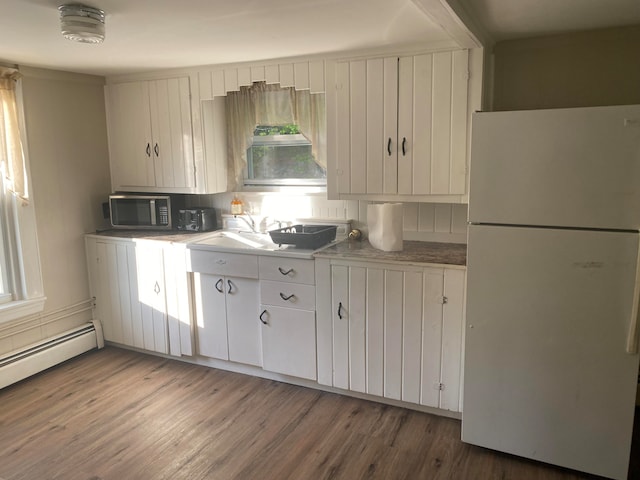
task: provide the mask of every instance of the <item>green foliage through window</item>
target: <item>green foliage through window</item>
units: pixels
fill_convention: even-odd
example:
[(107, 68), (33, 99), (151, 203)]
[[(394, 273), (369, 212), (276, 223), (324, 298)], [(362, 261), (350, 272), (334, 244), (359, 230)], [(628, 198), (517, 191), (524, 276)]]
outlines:
[(247, 173), (246, 184), (297, 184), (301, 185), (318, 184), (323, 185), (326, 181), (326, 170), (317, 164), (313, 156), (311, 142), (301, 134), (298, 126), (293, 124), (285, 125), (258, 125), (255, 130), (252, 144), (247, 151)]

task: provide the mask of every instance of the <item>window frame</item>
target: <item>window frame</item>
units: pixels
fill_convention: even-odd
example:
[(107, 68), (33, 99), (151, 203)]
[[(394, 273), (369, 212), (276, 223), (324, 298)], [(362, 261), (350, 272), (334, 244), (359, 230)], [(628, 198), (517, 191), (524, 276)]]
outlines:
[[(4, 174), (0, 182), (0, 222), (2, 222), (3, 236), (2, 247), (4, 251), (7, 281), (11, 288), (11, 298), (0, 305), (0, 325), (17, 319), (41, 312), (44, 308), (46, 297), (44, 293), (38, 241), (34, 200), (31, 194), (28, 202), (24, 202), (6, 188), (4, 184)], [(28, 147), (23, 97), (22, 80), (18, 79), (15, 90), (20, 134), (25, 159), (26, 181), (27, 192), (32, 192)]]
[(307, 146), (312, 147), (312, 143), (303, 135), (299, 133), (297, 134), (257, 135), (252, 136), (252, 142), (247, 149), (246, 156), (246, 166), (243, 173), (243, 187), (250, 187), (326, 187), (327, 180), (326, 175), (326, 169), (324, 178), (298, 178), (260, 179), (252, 178), (252, 169), (253, 165), (251, 152), (254, 146), (282, 147), (293, 146)]

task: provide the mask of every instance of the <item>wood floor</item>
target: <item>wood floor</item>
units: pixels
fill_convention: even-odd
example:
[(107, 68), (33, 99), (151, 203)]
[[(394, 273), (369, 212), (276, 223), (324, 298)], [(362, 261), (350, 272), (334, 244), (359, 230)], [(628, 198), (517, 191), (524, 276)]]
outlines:
[[(464, 479), (565, 480), (591, 477), (461, 443), (459, 421), (309, 389), (108, 347), (104, 350), (91, 352), (15, 385), (0, 390), (0, 477), (5, 480), (59, 480), (260, 479), (349, 479)], [(637, 461), (632, 475), (640, 476)], [(634, 456), (640, 457), (636, 442)]]

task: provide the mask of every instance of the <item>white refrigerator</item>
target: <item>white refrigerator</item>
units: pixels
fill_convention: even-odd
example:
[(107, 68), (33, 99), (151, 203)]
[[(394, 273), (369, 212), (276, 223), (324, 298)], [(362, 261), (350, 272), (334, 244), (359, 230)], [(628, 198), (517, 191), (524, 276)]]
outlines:
[(637, 321), (640, 271), (639, 264), (640, 194), (640, 105), (547, 110), (474, 113), (471, 157), (462, 440), (469, 443), (589, 473), (616, 479), (627, 479), (639, 365)]

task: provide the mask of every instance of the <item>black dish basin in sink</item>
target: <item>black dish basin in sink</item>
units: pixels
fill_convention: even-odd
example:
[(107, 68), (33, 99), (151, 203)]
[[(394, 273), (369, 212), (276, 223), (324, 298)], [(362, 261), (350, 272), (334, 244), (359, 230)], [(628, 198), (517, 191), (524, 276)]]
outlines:
[(280, 245), (285, 244), (294, 245), (295, 247), (307, 249), (316, 249), (334, 240), (335, 240), (337, 227), (334, 225), (307, 225), (300, 224), (274, 230), (268, 232), (273, 242)]

